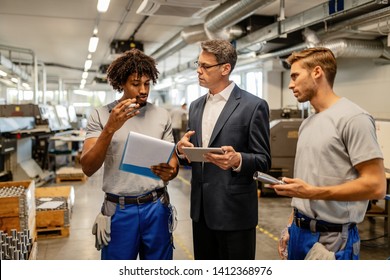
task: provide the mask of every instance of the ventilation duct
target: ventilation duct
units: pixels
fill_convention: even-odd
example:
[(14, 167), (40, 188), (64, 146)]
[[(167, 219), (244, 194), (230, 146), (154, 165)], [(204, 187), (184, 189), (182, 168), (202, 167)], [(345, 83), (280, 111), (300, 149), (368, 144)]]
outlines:
[[(365, 40), (343, 39), (338, 39), (317, 44), (316, 46), (321, 47), (329, 48), (333, 52), (336, 57), (342, 57), (365, 58), (378, 58), (385, 55), (389, 53), (389, 48), (386, 48), (381, 40)], [(284, 57), (289, 55), (295, 51), (301, 51), (309, 46), (305, 43), (298, 45), (275, 52), (257, 56), (256, 57), (257, 60), (262, 61), (277, 57)]]
[(169, 56), (190, 44), (207, 39), (207, 37), (204, 31), (203, 25), (196, 25), (187, 27), (170, 39), (165, 44), (151, 55), (157, 60), (162, 59)]
[(221, 36), (220, 38), (231, 38), (234, 36), (241, 36), (243, 31), (239, 28), (233, 25), (238, 22), (254, 13), (259, 8), (276, 1), (277, 0), (238, 0), (234, 1), (228, 1), (221, 5), (210, 13), (207, 17), (204, 25), (198, 25), (187, 28), (184, 29), (169, 40), (155, 52), (151, 54), (157, 61), (165, 58), (183, 48), (188, 44)]
[[(237, 50), (244, 50), (257, 43), (268, 42), (277, 39), (282, 35), (288, 34), (316, 24), (330, 20), (335, 20), (342, 17), (346, 18), (346, 14), (354, 15), (361, 14), (363, 18), (369, 10), (377, 8), (379, 6), (384, 6), (385, 4), (378, 1), (368, 0), (344, 0), (344, 8), (343, 10), (331, 13), (332, 7), (335, 3), (334, 1), (328, 1), (303, 12), (290, 17), (282, 21), (273, 23), (263, 28), (259, 29), (236, 41)], [(333, 29), (332, 25), (327, 25), (325, 33)], [(335, 26), (345, 26), (344, 21)]]
[(329, 48), (333, 52), (336, 57), (343, 57), (364, 58), (378, 58), (383, 55), (384, 50), (384, 46), (381, 40), (375, 40), (369, 41), (365, 40), (343, 39), (336, 40), (325, 42), (318, 44), (318, 46)]
[(246, 18), (255, 13), (256, 10), (266, 6), (270, 4), (276, 0), (237, 0), (235, 1), (227, 1), (222, 5), (218, 7), (208, 14), (205, 21), (204, 28), (208, 38), (213, 39), (219, 38), (224, 39), (233, 39), (226, 36), (230, 33), (223, 30), (230, 27)]
[(154, 15), (165, 16), (172, 16), (187, 17), (200, 18), (212, 10), (217, 5), (221, 3), (221, 0), (203, 0), (199, 1), (189, 0), (143, 0), (136, 12), (137, 14), (141, 14), (150, 16)]

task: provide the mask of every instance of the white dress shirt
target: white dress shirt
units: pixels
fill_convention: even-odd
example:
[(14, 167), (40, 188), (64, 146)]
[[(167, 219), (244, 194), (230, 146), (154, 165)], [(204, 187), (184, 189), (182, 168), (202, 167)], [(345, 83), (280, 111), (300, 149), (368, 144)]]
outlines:
[(229, 86), (227, 86), (224, 90), (217, 94), (213, 95), (208, 92), (202, 119), (202, 147), (208, 147), (210, 139), (216, 123), (223, 109), (226, 104), (235, 85), (232, 81)]

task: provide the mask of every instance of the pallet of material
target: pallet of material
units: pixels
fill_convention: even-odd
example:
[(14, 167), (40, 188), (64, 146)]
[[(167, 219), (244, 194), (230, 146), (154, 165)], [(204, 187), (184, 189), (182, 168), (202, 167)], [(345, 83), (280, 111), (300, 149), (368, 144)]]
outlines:
[(37, 236), (38, 240), (40, 239), (59, 238), (69, 237), (70, 233), (70, 227), (68, 226), (66, 227), (50, 227), (37, 229)]
[(36, 236), (35, 227), (35, 180), (27, 180), (25, 181), (16, 181), (0, 182), (0, 229), (9, 234), (11, 229), (21, 231), (28, 229), (34, 240)]
[(37, 188), (35, 192), (36, 200), (36, 226), (37, 230), (44, 230), (54, 228), (59, 228), (66, 227), (70, 226), (70, 221), (73, 201), (74, 199), (74, 191), (73, 186), (56, 186), (50, 187), (43, 187)]
[(87, 177), (84, 173), (83, 173), (81, 168), (67, 167), (63, 167), (56, 171), (56, 183), (60, 183), (64, 181), (86, 181)]

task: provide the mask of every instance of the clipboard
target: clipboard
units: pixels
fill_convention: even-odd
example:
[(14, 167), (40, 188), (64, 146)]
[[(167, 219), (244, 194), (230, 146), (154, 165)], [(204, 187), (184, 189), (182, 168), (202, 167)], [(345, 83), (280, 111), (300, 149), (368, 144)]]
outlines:
[(208, 148), (200, 147), (182, 147), (183, 151), (187, 157), (191, 162), (209, 162), (202, 156), (206, 153), (212, 152), (210, 153), (224, 154), (224, 150), (223, 152), (222, 148), (212, 147), (206, 147)]
[(164, 162), (168, 163), (172, 156), (174, 150), (175, 144), (170, 142), (149, 136), (134, 132), (130, 132), (127, 139), (119, 169), (123, 171), (129, 172), (159, 180), (161, 179), (153, 173), (150, 168), (153, 165), (157, 165), (160, 163)]

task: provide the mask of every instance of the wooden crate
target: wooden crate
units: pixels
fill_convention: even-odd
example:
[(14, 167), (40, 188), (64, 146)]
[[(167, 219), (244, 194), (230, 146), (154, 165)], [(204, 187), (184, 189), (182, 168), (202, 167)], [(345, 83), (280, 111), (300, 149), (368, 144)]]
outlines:
[(61, 227), (66, 227), (70, 226), (70, 220), (74, 193), (73, 186), (55, 186), (53, 187), (40, 187), (35, 190), (35, 195), (37, 200), (41, 198), (63, 198), (65, 204), (62, 209), (57, 209), (39, 210), (37, 207), (36, 216), (36, 228), (38, 232), (42, 232), (49, 229)]
[(69, 237), (70, 233), (70, 227), (68, 226), (64, 227), (54, 227), (42, 228), (37, 230), (37, 238), (40, 239), (56, 238), (60, 238)]
[(21, 231), (26, 229), (30, 230), (30, 233), (34, 240), (36, 239), (35, 222), (35, 181), (31, 180), (25, 181), (16, 181), (0, 182), (0, 188), (7, 188), (13, 186), (22, 186), (25, 190), (23, 194), (19, 196), (4, 197), (0, 197), (0, 229), (9, 234), (11, 229), (16, 229), (14, 230)]
[(46, 211), (37, 211), (36, 214), (36, 229), (38, 230), (42, 228), (61, 227), (65, 226), (65, 220), (66, 210), (50, 210)]

